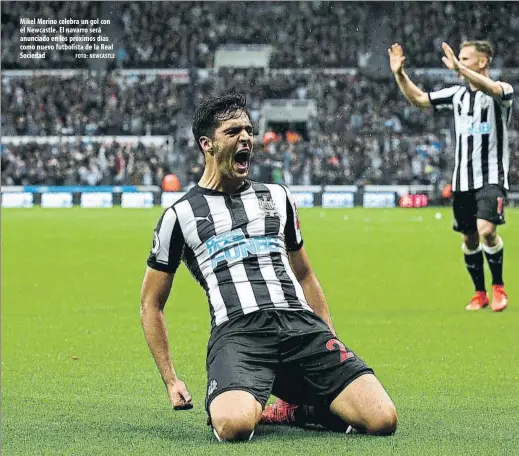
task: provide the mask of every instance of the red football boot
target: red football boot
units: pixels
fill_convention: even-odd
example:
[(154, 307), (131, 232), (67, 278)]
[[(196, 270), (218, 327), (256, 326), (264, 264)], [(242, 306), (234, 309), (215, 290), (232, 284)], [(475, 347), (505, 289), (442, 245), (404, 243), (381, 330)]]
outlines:
[(508, 297), (504, 289), (504, 285), (492, 285), (492, 303), (491, 307), (494, 312), (499, 312), (505, 310), (508, 305)]
[(282, 400), (278, 398), (274, 403), (274, 404), (266, 406), (261, 416), (260, 423), (263, 424), (271, 424), (290, 425), (294, 425), (296, 420), (295, 417), (295, 412), (299, 405), (291, 404)]
[(465, 308), (465, 310), (475, 311), (476, 310), (480, 310), (488, 306), (489, 304), (489, 299), (487, 293), (483, 291), (476, 291), (469, 303)]

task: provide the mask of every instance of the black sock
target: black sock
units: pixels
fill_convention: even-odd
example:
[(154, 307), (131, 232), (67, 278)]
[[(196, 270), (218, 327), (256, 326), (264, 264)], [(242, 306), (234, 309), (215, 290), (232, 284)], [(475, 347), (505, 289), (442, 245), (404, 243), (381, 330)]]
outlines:
[[(494, 247), (484, 247), (485, 252), (485, 256), (492, 274), (492, 285), (503, 285), (503, 268), (504, 250), (502, 241), (500, 240), (498, 244)], [(497, 252), (494, 250), (499, 249)]]
[(463, 244), (464, 257), (466, 266), (474, 284), (476, 291), (486, 291), (485, 284), (484, 269), (484, 265), (483, 252), (480, 246), (476, 251), (470, 252)]

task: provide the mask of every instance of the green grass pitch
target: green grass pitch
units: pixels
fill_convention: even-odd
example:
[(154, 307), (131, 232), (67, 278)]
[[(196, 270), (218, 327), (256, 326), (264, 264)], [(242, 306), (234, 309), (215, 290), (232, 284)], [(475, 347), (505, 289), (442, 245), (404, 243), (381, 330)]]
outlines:
[(177, 275), (166, 311), (175, 366), (195, 399), (192, 411), (172, 412), (160, 377), (145, 342), (139, 319), (139, 291), (154, 227), (162, 210), (100, 209), (33, 209), (2, 210), (2, 451), (3, 455), (166, 455), (171, 456), (266, 455), (519, 455), (519, 210), (508, 209), (506, 225), (500, 229), (505, 245), (505, 279), (512, 305), (500, 315), (487, 310), (469, 314), (463, 309), (473, 290), (463, 262), (460, 237), (451, 230), (451, 209), (441, 209), (443, 219), (435, 220), (436, 209), (300, 209), (300, 217), (307, 252), (326, 293), (339, 337), (373, 367), (397, 406), (400, 422), (397, 434), (388, 439), (268, 426), (259, 428), (252, 442), (243, 444), (218, 444), (207, 426), (203, 404), (205, 393), (205, 354), (210, 319), (204, 295), (182, 265)]

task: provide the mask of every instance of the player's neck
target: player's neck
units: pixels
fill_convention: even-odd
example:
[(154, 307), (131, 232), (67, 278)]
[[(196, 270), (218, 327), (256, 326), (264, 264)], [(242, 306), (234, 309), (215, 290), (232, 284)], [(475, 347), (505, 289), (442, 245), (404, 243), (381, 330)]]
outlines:
[(210, 170), (207, 166), (198, 184), (200, 187), (221, 192), (232, 194), (243, 185), (245, 179), (230, 179), (222, 175), (215, 170)]

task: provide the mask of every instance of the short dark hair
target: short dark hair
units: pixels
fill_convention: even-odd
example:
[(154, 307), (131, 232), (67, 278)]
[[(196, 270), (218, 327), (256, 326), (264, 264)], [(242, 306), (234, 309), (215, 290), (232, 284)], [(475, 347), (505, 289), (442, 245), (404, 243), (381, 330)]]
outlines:
[(461, 43), (460, 48), (461, 49), (472, 46), (478, 52), (483, 54), (487, 56), (488, 60), (488, 64), (490, 64), (493, 58), (494, 54), (493, 46), (489, 41), (483, 40), (474, 40), (472, 41), (465, 41)]
[(199, 141), (200, 137), (205, 136), (213, 137), (214, 133), (220, 122), (239, 117), (243, 111), (248, 115), (246, 97), (243, 93), (230, 93), (224, 95), (210, 98), (199, 105), (195, 112), (193, 120), (192, 130), (195, 140), (202, 151)]

